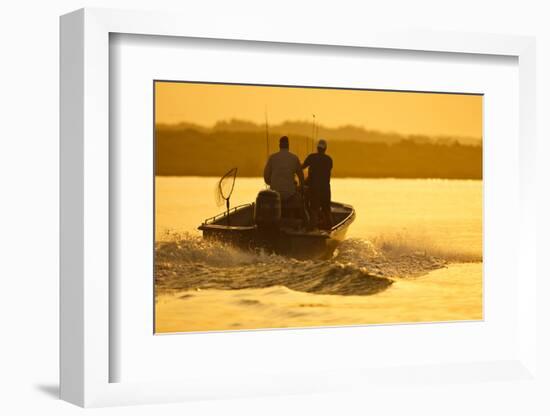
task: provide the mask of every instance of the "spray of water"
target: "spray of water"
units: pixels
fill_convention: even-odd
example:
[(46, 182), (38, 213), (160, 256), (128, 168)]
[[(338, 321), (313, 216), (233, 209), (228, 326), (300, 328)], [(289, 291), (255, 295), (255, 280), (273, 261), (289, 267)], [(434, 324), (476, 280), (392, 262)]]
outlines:
[(452, 250), (445, 250), (422, 238), (413, 238), (402, 235), (382, 235), (371, 240), (349, 239), (341, 243), (330, 260), (298, 260), (262, 251), (244, 251), (217, 241), (204, 240), (199, 235), (167, 233), (156, 246), (155, 265), (156, 288), (161, 291), (171, 291), (199, 289), (223, 289), (227, 290), (279, 286), (310, 293), (344, 295), (371, 295), (387, 289), (396, 278), (413, 278), (445, 266), (450, 262), (468, 262), (481, 261), (481, 256), (470, 253), (462, 253)]

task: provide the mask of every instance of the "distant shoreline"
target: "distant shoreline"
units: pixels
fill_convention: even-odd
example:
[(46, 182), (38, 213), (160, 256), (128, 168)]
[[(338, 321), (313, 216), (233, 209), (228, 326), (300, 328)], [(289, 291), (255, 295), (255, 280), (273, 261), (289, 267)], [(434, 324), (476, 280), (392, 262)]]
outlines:
[[(420, 180), (463, 181), (483, 181), (483, 178), (450, 178), (428, 177), (334, 177), (333, 175), (332, 179), (362, 179), (385, 180)], [(205, 176), (193, 175), (165, 175), (155, 174), (155, 178), (209, 178), (215, 180), (219, 180), (221, 176), (203, 175)], [(253, 179), (257, 179), (263, 181), (263, 177), (259, 176), (252, 176), (238, 175), (237, 179), (240, 178)]]
[[(329, 135), (323, 136), (328, 142), (328, 153), (334, 161), (332, 177), (377, 178), (403, 178), (482, 179), (483, 167), (483, 145), (462, 144), (457, 140), (444, 141), (423, 137), (404, 137), (384, 133), (360, 131), (369, 135), (369, 140), (357, 140), (357, 130), (351, 129), (348, 137), (333, 138)], [(157, 126), (155, 137), (156, 174), (162, 176), (220, 176), (236, 166), (240, 177), (253, 177), (262, 176), (267, 155), (278, 151), (278, 136), (270, 130), (268, 139), (265, 132), (253, 128), (230, 131), (226, 130), (202, 131), (194, 129), (162, 128)], [(294, 153), (302, 160), (314, 150), (311, 136), (296, 134), (288, 134), (290, 141), (290, 151)]]
[[(382, 131), (351, 124), (334, 127), (326, 127), (318, 123), (314, 125), (316, 130), (315, 136), (338, 141), (343, 140), (370, 143), (384, 143), (389, 144), (409, 140), (419, 143), (450, 144), (456, 142), (461, 145), (482, 146), (482, 137), (447, 135), (430, 136), (425, 134), (413, 133), (406, 134), (388, 131)], [(180, 131), (193, 130), (204, 134), (227, 133), (256, 133), (265, 140), (266, 124), (257, 124), (248, 120), (233, 119), (219, 121), (210, 127), (184, 121), (172, 124), (160, 123), (155, 124), (157, 131)], [(311, 140), (313, 123), (302, 120), (288, 120), (278, 124), (270, 124), (268, 128), (271, 138), (275, 139), (281, 135), (301, 137)]]

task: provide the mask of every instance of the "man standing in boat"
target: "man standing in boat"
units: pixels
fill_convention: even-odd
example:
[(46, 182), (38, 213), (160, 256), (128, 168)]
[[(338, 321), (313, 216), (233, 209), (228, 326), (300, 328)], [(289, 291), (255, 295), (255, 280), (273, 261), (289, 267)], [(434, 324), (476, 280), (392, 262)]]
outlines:
[(327, 142), (323, 139), (319, 139), (317, 146), (317, 153), (313, 153), (307, 156), (302, 166), (303, 169), (308, 168), (308, 179), (307, 179), (310, 214), (311, 226), (330, 230), (332, 226), (331, 203), (331, 194), (330, 181), (333, 164), (331, 157), (326, 154)]
[(264, 169), (264, 179), (271, 189), (276, 191), (280, 194), (283, 213), (283, 216), (290, 216), (301, 217), (302, 210), (302, 200), (300, 196), (296, 185), (295, 176), (297, 176), (299, 181), (300, 189), (303, 189), (304, 181), (304, 177), (299, 158), (294, 154), (289, 151), (289, 140), (287, 136), (282, 136), (279, 141), (279, 152), (275, 153), (270, 156)]

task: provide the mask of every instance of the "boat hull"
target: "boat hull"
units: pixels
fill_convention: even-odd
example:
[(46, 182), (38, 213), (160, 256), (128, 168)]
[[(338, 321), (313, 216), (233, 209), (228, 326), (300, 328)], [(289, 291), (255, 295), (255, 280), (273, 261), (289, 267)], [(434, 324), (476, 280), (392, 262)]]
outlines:
[(355, 218), (355, 213), (352, 206), (338, 203), (332, 203), (332, 210), (339, 220), (330, 230), (322, 230), (308, 231), (300, 229), (282, 227), (274, 230), (263, 230), (250, 223), (246, 224), (241, 218), (248, 216), (247, 209), (253, 211), (253, 204), (235, 210), (233, 214), (229, 214), (229, 221), (223, 216), (210, 222), (203, 223), (199, 228), (202, 232), (204, 238), (222, 241), (246, 250), (264, 250), (278, 254), (300, 259), (323, 258), (330, 258), (340, 242), (345, 239), (348, 228)]
[[(202, 231), (204, 239), (211, 239), (225, 242), (243, 249), (252, 250), (262, 249), (268, 251), (278, 254), (301, 259), (308, 258), (315, 258), (330, 257), (337, 246), (341, 239), (334, 239), (327, 235), (310, 235), (288, 234), (283, 231), (277, 234), (272, 233), (266, 234), (262, 233), (256, 229), (248, 230), (215, 230), (207, 229)], [(339, 236), (343, 239), (344, 234), (340, 232)]]

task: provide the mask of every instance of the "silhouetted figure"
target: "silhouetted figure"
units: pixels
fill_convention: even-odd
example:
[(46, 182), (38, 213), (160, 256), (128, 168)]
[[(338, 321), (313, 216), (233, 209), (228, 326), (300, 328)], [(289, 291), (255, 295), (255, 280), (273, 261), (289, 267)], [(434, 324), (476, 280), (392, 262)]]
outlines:
[(332, 228), (331, 201), (331, 194), (330, 181), (333, 162), (329, 156), (325, 154), (327, 147), (326, 140), (320, 139), (317, 145), (317, 153), (313, 153), (307, 156), (302, 166), (303, 169), (308, 168), (308, 180), (307, 178), (308, 189), (309, 205), (311, 226), (328, 230)]
[(303, 189), (304, 177), (299, 158), (294, 154), (289, 151), (289, 140), (287, 136), (280, 137), (279, 145), (280, 151), (270, 156), (264, 169), (264, 180), (271, 188), (279, 193), (281, 198), (282, 212), (283, 217), (293, 217), (301, 218), (303, 209), (302, 200), (298, 192), (295, 179), (297, 174), (301, 190)]

